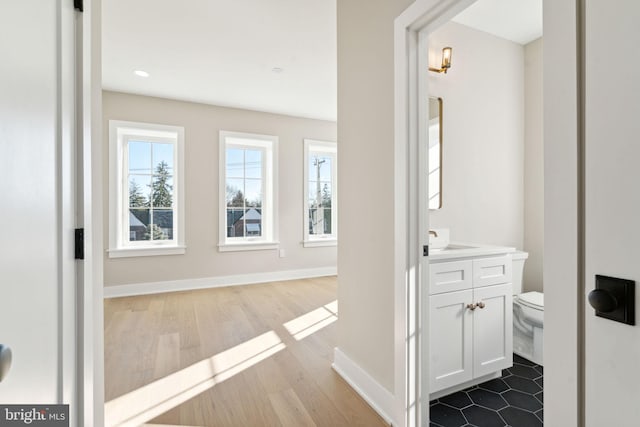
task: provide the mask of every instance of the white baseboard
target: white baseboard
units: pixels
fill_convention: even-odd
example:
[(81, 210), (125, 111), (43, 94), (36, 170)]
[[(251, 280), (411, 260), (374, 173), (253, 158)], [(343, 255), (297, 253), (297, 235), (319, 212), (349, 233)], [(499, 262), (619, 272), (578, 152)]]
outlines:
[(279, 271), (260, 273), (192, 279), (119, 285), (107, 286), (104, 287), (104, 298), (110, 298), (143, 295), (170, 292), (251, 284), (279, 281), (291, 280), (337, 275), (337, 267), (322, 267), (309, 269)]
[(334, 361), (332, 365), (333, 369), (390, 425), (398, 425), (394, 420), (392, 416), (395, 406), (395, 397), (385, 388), (381, 385), (357, 364), (336, 347), (334, 350)]

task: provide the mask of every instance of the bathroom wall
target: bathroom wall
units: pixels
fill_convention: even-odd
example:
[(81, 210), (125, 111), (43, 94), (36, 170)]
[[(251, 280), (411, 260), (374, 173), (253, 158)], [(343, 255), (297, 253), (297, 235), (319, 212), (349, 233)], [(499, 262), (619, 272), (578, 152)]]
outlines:
[(529, 291), (543, 291), (543, 257), (544, 235), (544, 192), (543, 105), (543, 39), (539, 38), (526, 45), (524, 49), (525, 53), (525, 138), (524, 191), (524, 242), (523, 249), (529, 253), (529, 257), (525, 264), (524, 277), (524, 290)]
[[(178, 255), (109, 259), (105, 245), (104, 272), (104, 286), (168, 281), (330, 267), (336, 267), (337, 247), (303, 248), (303, 138), (336, 141), (336, 123), (246, 110), (229, 108), (136, 95), (103, 91), (104, 144), (108, 146), (108, 120), (135, 121), (183, 126), (185, 130), (186, 255)], [(280, 258), (277, 250), (230, 252), (218, 253), (218, 130), (226, 130), (274, 135), (279, 136), (279, 203), (278, 212), (280, 248), (286, 250), (286, 257)], [(108, 183), (108, 156), (104, 157), (104, 243), (108, 246)]]
[(452, 67), (447, 74), (430, 73), (429, 89), (431, 95), (443, 97), (443, 194), (442, 209), (430, 212), (430, 228), (450, 228), (452, 240), (459, 241), (523, 247), (524, 233), (524, 203), (525, 63), (523, 46), (456, 23), (450, 22), (434, 32), (430, 42), (430, 65), (439, 66), (441, 49), (446, 46), (453, 46)]

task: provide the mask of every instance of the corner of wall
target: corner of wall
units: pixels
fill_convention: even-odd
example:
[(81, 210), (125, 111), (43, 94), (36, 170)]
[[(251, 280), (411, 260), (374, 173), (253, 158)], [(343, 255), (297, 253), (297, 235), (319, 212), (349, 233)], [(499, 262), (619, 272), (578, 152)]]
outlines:
[(395, 399), (394, 395), (381, 385), (363, 369), (343, 352), (337, 346), (334, 350), (334, 360), (332, 367), (381, 417), (391, 425), (398, 425), (393, 417), (395, 410)]

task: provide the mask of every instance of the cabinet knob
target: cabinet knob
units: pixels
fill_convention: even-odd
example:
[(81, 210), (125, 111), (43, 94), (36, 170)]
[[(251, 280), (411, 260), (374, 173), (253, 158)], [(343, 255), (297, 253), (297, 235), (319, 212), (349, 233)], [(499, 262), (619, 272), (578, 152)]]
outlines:
[(481, 309), (484, 309), (486, 305), (485, 304), (484, 302), (479, 302), (475, 305)]
[(467, 307), (468, 309), (473, 311), (474, 310), (477, 308), (477, 304), (473, 303), (471, 304), (467, 304)]

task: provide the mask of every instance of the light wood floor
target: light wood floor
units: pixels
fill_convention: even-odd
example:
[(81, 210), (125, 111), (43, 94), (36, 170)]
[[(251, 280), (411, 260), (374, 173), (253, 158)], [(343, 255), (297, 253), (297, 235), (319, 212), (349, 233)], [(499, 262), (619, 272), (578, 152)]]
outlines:
[[(153, 419), (143, 419), (138, 421), (159, 424), (198, 426), (240, 426), (244, 427), (273, 426), (386, 426), (385, 422), (332, 370), (333, 349), (336, 344), (336, 322), (331, 323), (332, 302), (336, 300), (336, 278), (322, 278), (145, 296), (109, 299), (105, 301), (105, 397), (107, 412), (111, 406), (108, 401), (117, 402), (134, 413), (142, 395), (144, 403), (155, 399), (169, 406), (165, 413), (156, 412)], [(246, 348), (262, 337), (279, 340), (281, 344), (245, 363), (229, 361), (229, 355)], [(185, 380), (186, 374), (202, 373), (207, 363), (205, 371), (210, 372), (221, 366), (227, 366), (226, 373), (192, 387), (191, 379)], [(317, 326), (327, 325), (307, 336), (314, 328), (303, 331), (297, 340), (294, 335), (307, 321)], [(188, 400), (172, 408), (166, 393), (178, 396), (190, 396)], [(143, 387), (162, 385), (164, 380), (169, 391)], [(137, 394), (139, 400), (126, 400)], [(299, 319), (292, 327), (288, 322)], [(325, 320), (318, 324), (318, 315)]]

